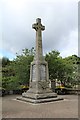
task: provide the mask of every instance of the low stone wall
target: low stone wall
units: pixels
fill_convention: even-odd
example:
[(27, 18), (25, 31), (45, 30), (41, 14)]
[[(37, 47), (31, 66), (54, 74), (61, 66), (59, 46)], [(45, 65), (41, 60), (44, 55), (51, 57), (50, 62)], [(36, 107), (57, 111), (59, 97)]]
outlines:
[(68, 90), (68, 93), (71, 94), (79, 94), (80, 96), (80, 90)]

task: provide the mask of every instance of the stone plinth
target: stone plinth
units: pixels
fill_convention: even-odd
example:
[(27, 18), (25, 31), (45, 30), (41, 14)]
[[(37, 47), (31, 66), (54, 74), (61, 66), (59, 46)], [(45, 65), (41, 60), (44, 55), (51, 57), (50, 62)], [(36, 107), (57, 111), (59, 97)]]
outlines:
[(51, 102), (56, 101), (63, 100), (63, 98), (55, 97), (48, 98), (50, 97), (40, 99), (36, 99), (25, 97), (20, 97), (16, 99), (19, 100), (26, 102), (35, 103), (35, 104), (40, 103)]

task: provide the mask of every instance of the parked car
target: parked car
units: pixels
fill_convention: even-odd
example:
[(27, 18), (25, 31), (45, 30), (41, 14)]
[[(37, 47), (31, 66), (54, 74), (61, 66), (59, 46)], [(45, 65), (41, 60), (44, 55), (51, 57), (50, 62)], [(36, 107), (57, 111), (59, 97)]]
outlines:
[(22, 91), (22, 92), (26, 92), (29, 88), (29, 86), (27, 85), (22, 85), (20, 86)]
[(20, 85), (18, 89), (13, 90), (13, 94), (22, 94), (22, 93), (27, 91), (29, 88), (29, 86), (27, 85)]
[(59, 86), (61, 87), (56, 87), (55, 90), (56, 93), (59, 94), (68, 94), (68, 91), (66, 87)]

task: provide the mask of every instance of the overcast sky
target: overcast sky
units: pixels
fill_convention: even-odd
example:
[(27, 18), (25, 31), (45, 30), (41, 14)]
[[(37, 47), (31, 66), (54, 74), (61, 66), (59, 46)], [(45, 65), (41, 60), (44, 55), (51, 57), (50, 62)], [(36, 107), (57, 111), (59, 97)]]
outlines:
[[(42, 23), (45, 27), (45, 31), (43, 31), (42, 36), (43, 45), (43, 49), (44, 53), (46, 53), (52, 50), (56, 50), (60, 51), (62, 57), (65, 57), (74, 54), (78, 54), (78, 11), (78, 1), (76, 0), (36, 0), (1, 0), (0, 3), (0, 7), (1, 11), (0, 16), (1, 19), (0, 20), (1, 27), (0, 28), (0, 57), (2, 56), (6, 56), (10, 58), (11, 59), (15, 57), (16, 53), (16, 52), (20, 53), (22, 49), (26, 48), (30, 49), (33, 47), (35, 47), (35, 36), (36, 34), (34, 29), (32, 29), (32, 24), (36, 22), (36, 18), (41, 18), (42, 22)], [(1, 43), (2, 41), (2, 45)]]

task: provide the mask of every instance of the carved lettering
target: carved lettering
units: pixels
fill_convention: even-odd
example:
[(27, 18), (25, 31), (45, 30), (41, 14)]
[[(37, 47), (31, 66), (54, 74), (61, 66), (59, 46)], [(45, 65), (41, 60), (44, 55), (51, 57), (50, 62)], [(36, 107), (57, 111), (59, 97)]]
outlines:
[(40, 80), (46, 80), (46, 66), (45, 65), (41, 65), (40, 68)]
[(32, 68), (32, 81), (35, 81), (36, 79), (36, 74), (35, 76), (36, 72), (36, 65), (33, 65)]

